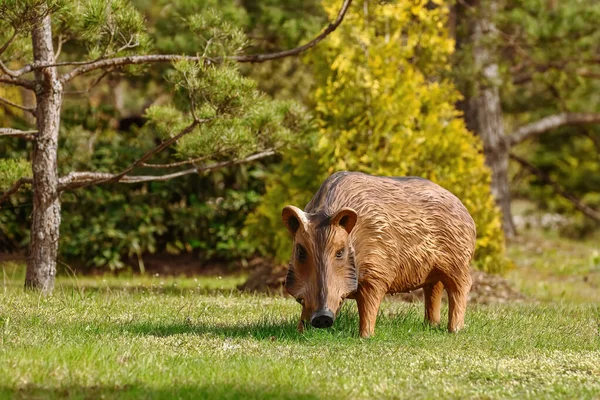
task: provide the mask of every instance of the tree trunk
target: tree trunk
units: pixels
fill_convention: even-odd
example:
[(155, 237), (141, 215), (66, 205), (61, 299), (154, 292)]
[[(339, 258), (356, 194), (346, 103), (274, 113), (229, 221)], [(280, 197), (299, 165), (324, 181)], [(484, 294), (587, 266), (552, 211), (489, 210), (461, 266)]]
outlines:
[(500, 101), (499, 88), (501, 80), (496, 59), (497, 54), (492, 45), (496, 31), (492, 18), (497, 8), (496, 0), (470, 0), (463, 3), (459, 2), (455, 11), (457, 27), (456, 32), (456, 41), (457, 49), (464, 52), (468, 57), (465, 61), (473, 64), (478, 75), (476, 79), (463, 77), (463, 82), (461, 90), (465, 99), (461, 106), (463, 110), (467, 127), (481, 137), (484, 147), (485, 160), (492, 172), (491, 191), (503, 215), (502, 225), (506, 238), (512, 238), (516, 233), (511, 211), (508, 170), (510, 148), (504, 131), (502, 110)]
[[(58, 196), (57, 154), (58, 138), (60, 122), (60, 111), (62, 100), (62, 87), (55, 66), (36, 71), (37, 128), (38, 132), (34, 144), (32, 159), (33, 181), (33, 210), (31, 228), (31, 238), (25, 284), (26, 288), (37, 289), (49, 294), (53, 290), (56, 271), (56, 263), (58, 247), (60, 220), (60, 204)], [(55, 63), (50, 16), (46, 15), (40, 24), (36, 24), (32, 33), (33, 53), (35, 62)]]

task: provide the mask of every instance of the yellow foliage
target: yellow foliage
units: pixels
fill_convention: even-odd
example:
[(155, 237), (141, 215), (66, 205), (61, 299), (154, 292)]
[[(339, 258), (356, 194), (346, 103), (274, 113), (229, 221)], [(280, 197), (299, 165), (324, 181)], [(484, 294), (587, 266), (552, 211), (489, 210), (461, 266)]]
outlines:
[[(16, 86), (2, 86), (0, 89), (0, 97), (2, 97), (17, 104), (22, 104), (22, 98), (20, 88)], [(12, 114), (19, 117), (23, 117), (25, 111), (15, 108), (11, 108)], [(4, 107), (0, 107), (0, 122), (5, 123), (4, 119), (5, 119), (6, 114), (3, 108)]]
[[(478, 268), (492, 272), (502, 272), (508, 265), (504, 257), (504, 242), (499, 215), (489, 189), (490, 173), (485, 166), (480, 140), (468, 131), (454, 106), (461, 96), (450, 82), (441, 77), (449, 67), (449, 57), (455, 44), (438, 25), (447, 19), (447, 7), (428, 9), (425, 1), (399, 0), (393, 4), (381, 5), (360, 2), (352, 6), (343, 24), (327, 39), (327, 43), (312, 51), (307, 58), (313, 64), (319, 88), (315, 92), (318, 133), (315, 144), (303, 152), (296, 150), (287, 154), (269, 181), (265, 198), (256, 213), (249, 218), (250, 229), (257, 229), (256, 237), (268, 236), (263, 244), (265, 252), (274, 252), (281, 258), (289, 255), (289, 240), (279, 218), (281, 208), (288, 203), (303, 207), (328, 175), (338, 170), (353, 170), (377, 175), (400, 176), (416, 175), (429, 179), (450, 190), (462, 200), (477, 224), (478, 234), (475, 264)], [(341, 1), (325, 2), (324, 7), (332, 17), (339, 8)]]

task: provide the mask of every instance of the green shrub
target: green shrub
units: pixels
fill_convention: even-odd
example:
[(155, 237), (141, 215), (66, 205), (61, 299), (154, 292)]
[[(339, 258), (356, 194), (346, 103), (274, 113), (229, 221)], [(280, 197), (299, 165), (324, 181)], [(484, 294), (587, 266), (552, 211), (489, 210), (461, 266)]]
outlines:
[[(328, 39), (328, 43), (309, 54), (306, 61), (314, 64), (318, 88), (315, 93), (318, 130), (314, 135), (314, 144), (303, 149), (287, 152), (282, 164), (274, 167), (267, 182), (267, 192), (256, 212), (249, 217), (247, 224), (261, 251), (274, 255), (282, 262), (289, 254), (291, 242), (280, 220), (280, 211), (287, 203), (304, 207), (327, 175), (340, 170), (354, 170), (372, 174), (396, 176), (415, 175), (431, 179), (456, 194), (472, 214), (478, 229), (475, 263), (477, 268), (491, 272), (503, 272), (509, 265), (504, 256), (504, 242), (499, 215), (489, 189), (490, 173), (485, 166), (480, 140), (467, 131), (454, 105), (459, 99), (459, 94), (451, 83), (441, 78), (450, 65), (448, 59), (453, 50), (453, 44), (443, 27), (447, 18), (447, 9), (443, 7), (430, 9), (425, 4), (417, 5), (409, 1), (400, 1), (395, 4), (381, 5), (370, 4), (366, 11), (361, 3), (352, 6), (343, 24)], [(337, 9), (335, 4), (324, 5), (331, 17)]]

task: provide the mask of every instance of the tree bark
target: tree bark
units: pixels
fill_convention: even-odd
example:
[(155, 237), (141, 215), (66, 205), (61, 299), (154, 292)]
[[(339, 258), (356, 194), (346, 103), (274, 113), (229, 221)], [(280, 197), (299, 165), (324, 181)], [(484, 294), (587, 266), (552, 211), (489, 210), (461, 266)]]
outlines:
[(511, 211), (508, 171), (509, 157), (509, 144), (504, 132), (503, 117), (499, 94), (500, 76), (495, 52), (491, 44), (496, 34), (496, 30), (492, 18), (496, 8), (496, 0), (471, 0), (458, 3), (456, 10), (456, 22), (461, 26), (456, 29), (456, 40), (457, 48), (470, 56), (467, 62), (472, 62), (479, 76), (471, 82), (471, 87), (463, 83), (462, 93), (465, 99), (461, 106), (468, 129), (479, 135), (483, 142), (486, 163), (492, 171), (491, 191), (502, 213), (502, 225), (506, 238), (512, 238), (516, 233)]
[[(38, 133), (34, 143), (32, 157), (33, 187), (33, 210), (31, 226), (31, 239), (27, 267), (25, 287), (49, 293), (53, 290), (56, 271), (56, 264), (61, 216), (61, 208), (58, 195), (57, 151), (63, 88), (58, 76), (56, 67), (48, 67), (35, 71), (37, 108), (36, 109)], [(32, 33), (33, 54), (35, 62), (39, 62), (51, 64), (55, 63), (52, 39), (51, 20), (49, 14), (43, 18), (42, 22), (34, 27)]]

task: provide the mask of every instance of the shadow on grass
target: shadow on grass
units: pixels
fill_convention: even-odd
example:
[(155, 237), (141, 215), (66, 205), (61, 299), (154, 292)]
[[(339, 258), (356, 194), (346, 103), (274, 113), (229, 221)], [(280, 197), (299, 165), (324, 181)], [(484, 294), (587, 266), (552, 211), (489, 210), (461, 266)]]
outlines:
[(0, 397), (16, 399), (42, 399), (77, 398), (94, 399), (98, 398), (111, 399), (115, 398), (124, 399), (244, 399), (263, 399), (267, 398), (284, 399), (317, 399), (318, 397), (314, 395), (295, 392), (291, 387), (261, 387), (254, 384), (250, 387), (244, 387), (240, 385), (223, 384), (192, 386), (185, 386), (173, 385), (173, 387), (163, 387), (155, 388), (136, 383), (131, 385), (115, 386), (92, 386), (88, 387), (75, 385), (50, 388), (31, 384), (21, 388), (0, 388)]
[(206, 324), (182, 322), (169, 323), (153, 322), (148, 321), (142, 322), (133, 322), (124, 324), (117, 327), (118, 330), (136, 335), (165, 337), (169, 336), (182, 334), (203, 335), (212, 335), (229, 338), (236, 337), (253, 338), (261, 340), (270, 339), (298, 339), (302, 336), (297, 332), (297, 321), (285, 320), (281, 321), (262, 321), (254, 323), (244, 324), (233, 322), (229, 324), (222, 323)]
[(288, 340), (303, 341), (308, 338), (323, 337), (353, 338), (358, 336), (359, 319), (357, 313), (344, 309), (337, 318), (333, 327), (328, 329), (318, 329), (306, 326), (304, 334), (300, 334), (297, 329), (298, 323), (298, 315), (282, 316), (266, 316), (253, 322), (227, 321), (194, 321), (190, 319), (184, 319), (180, 321), (133, 321), (115, 325), (107, 325), (97, 328), (97, 333), (101, 333), (105, 329), (113, 331), (143, 336), (152, 336), (165, 337), (183, 334), (215, 336), (225, 338), (253, 338), (259, 340)]
[[(259, 340), (282, 340), (303, 341), (320, 338), (325, 339), (355, 339), (359, 337), (359, 321), (358, 314), (345, 308), (336, 319), (333, 327), (326, 329), (318, 329), (307, 326), (304, 333), (300, 334), (297, 330), (298, 320), (294, 317), (286, 317), (282, 318), (268, 317), (255, 322), (248, 323), (232, 322), (212, 322), (198, 323), (191, 320), (178, 322), (134, 321), (114, 327), (120, 332), (125, 332), (136, 335), (146, 335), (163, 337), (182, 334), (203, 335), (208, 335), (226, 338), (251, 338)], [(434, 334), (445, 334), (447, 331), (445, 327), (432, 327), (422, 322), (422, 318), (409, 310), (405, 313), (388, 316), (381, 315), (378, 319), (376, 333), (376, 338), (385, 340), (413, 335), (418, 332)]]
[[(146, 284), (133, 284), (129, 285), (117, 284), (91, 285), (87, 283), (80, 285), (60, 282), (55, 286), (54, 295), (68, 295), (74, 297), (84, 298), (89, 295), (110, 294), (118, 294), (139, 295), (150, 294), (176, 296), (197, 295), (204, 295), (209, 296), (220, 295), (229, 296), (229, 295), (242, 293), (239, 289), (235, 288), (191, 287), (170, 285)], [(23, 283), (25, 278), (8, 280), (2, 283), (2, 276), (0, 270), (0, 287), (13, 290), (23, 290)]]
[(62, 284), (55, 287), (55, 292), (64, 292), (68, 293), (72, 292), (82, 296), (89, 294), (106, 294), (115, 293), (138, 294), (155, 294), (179, 296), (192, 294), (199, 295), (230, 295), (233, 293), (241, 293), (237, 288), (224, 288), (182, 287), (171, 285), (132, 285), (128, 286), (120, 284), (111, 284), (99, 286), (83, 285), (76, 287), (70, 284)]

